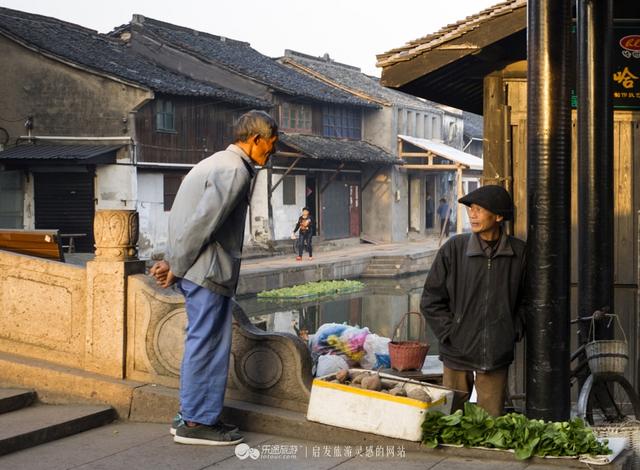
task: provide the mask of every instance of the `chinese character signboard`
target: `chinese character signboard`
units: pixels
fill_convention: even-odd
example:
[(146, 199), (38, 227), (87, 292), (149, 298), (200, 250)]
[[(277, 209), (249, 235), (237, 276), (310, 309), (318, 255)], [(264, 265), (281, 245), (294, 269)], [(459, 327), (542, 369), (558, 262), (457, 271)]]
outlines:
[(613, 104), (615, 108), (636, 108), (640, 109), (640, 27), (624, 27), (614, 27), (614, 33), (612, 65), (612, 80)]

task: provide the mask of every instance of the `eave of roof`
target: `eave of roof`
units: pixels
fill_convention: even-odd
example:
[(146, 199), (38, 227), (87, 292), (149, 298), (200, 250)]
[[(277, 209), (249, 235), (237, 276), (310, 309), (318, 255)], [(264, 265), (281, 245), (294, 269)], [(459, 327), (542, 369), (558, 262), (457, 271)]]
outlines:
[(378, 65), (383, 66), (382, 83), (386, 86), (399, 89), (405, 92), (464, 110), (479, 114), (483, 113), (483, 80), (485, 76), (509, 64), (526, 59), (526, 0), (509, 0), (453, 25), (447, 27), (437, 33), (412, 42), (405, 46), (380, 56)]
[[(415, 57), (436, 48), (444, 50), (465, 50), (471, 53), (479, 48), (475, 41), (468, 42), (464, 40), (457, 40), (490, 22), (494, 19), (504, 15), (509, 15), (516, 11), (526, 10), (527, 0), (507, 0), (490, 7), (455, 23), (445, 26), (436, 32), (410, 42), (404, 45), (377, 56), (378, 60), (377, 65), (384, 68), (399, 62), (410, 60)], [(450, 41), (456, 43), (447, 46)]]
[(400, 164), (403, 162), (385, 150), (377, 146), (361, 140), (355, 140), (327, 137), (315, 135), (301, 134), (281, 132), (279, 142), (313, 159), (322, 159), (346, 162), (371, 163)]
[(115, 163), (117, 151), (124, 145), (75, 145), (53, 144), (22, 144), (0, 152), (0, 161), (7, 162), (19, 162), (40, 163), (53, 161), (67, 163)]

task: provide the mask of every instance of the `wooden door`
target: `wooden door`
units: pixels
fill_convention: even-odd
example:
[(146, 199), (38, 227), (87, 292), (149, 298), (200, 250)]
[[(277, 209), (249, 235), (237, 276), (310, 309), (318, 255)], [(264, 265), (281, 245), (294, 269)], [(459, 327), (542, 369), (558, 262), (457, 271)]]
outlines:
[(359, 185), (355, 184), (349, 184), (349, 210), (350, 232), (350, 237), (359, 237), (361, 232), (360, 223), (361, 214), (360, 209), (360, 189)]

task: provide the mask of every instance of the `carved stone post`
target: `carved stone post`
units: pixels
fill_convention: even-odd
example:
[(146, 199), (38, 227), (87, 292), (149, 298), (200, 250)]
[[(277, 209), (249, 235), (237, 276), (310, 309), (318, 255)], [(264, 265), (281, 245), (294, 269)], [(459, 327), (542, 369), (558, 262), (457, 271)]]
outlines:
[(85, 367), (89, 370), (114, 377), (124, 378), (126, 352), (125, 348), (126, 322), (126, 288), (128, 275), (144, 272), (144, 262), (138, 260), (136, 246), (138, 238), (138, 212), (130, 210), (97, 210), (94, 219), (95, 259), (87, 263), (87, 303)]

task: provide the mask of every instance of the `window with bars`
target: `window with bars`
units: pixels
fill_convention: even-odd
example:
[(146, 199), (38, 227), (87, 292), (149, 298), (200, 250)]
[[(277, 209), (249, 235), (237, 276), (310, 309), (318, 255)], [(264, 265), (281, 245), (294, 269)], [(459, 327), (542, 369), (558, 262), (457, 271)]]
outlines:
[(302, 104), (284, 103), (281, 106), (280, 127), (284, 130), (304, 132), (311, 132), (312, 128), (312, 111), (310, 106)]
[(164, 99), (158, 99), (156, 102), (156, 131), (163, 132), (175, 132), (175, 106), (171, 101)]
[(333, 137), (355, 139), (361, 139), (361, 110), (343, 107), (331, 106), (325, 106), (323, 109), (323, 135), (329, 137)]

